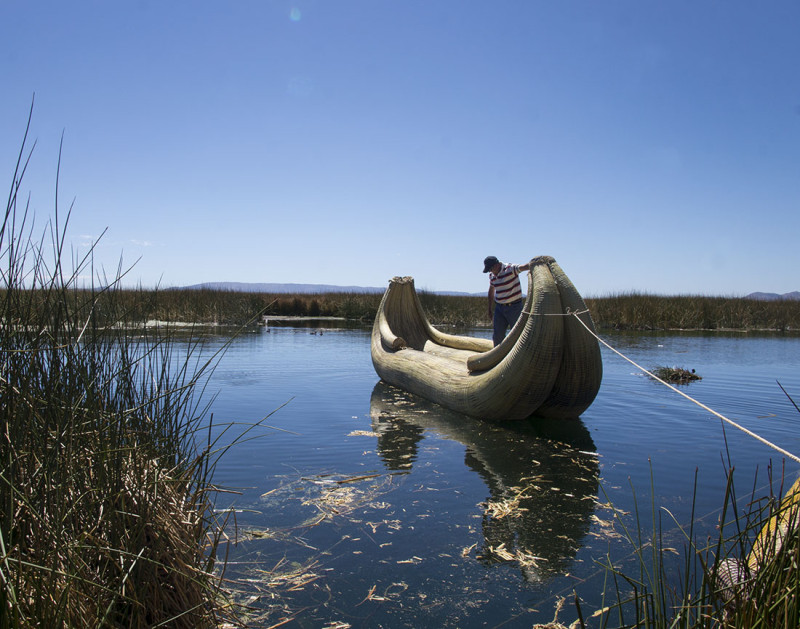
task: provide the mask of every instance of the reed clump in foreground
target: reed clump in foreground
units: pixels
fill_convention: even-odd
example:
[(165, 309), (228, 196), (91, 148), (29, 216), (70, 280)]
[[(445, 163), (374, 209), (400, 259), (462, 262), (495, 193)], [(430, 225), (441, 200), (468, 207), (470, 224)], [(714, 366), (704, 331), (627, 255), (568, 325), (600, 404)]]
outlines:
[(616, 600), (603, 610), (603, 626), (672, 627), (700, 628), (711, 627), (737, 628), (792, 629), (800, 626), (800, 549), (798, 485), (792, 486), (782, 500), (780, 490), (763, 497), (750, 496), (750, 509), (743, 513), (738, 512), (732, 472), (730, 469), (717, 539), (698, 540), (691, 525), (688, 530), (681, 529), (686, 541), (683, 565), (676, 582), (670, 564), (673, 550), (665, 544), (661, 523), (654, 525), (651, 541), (643, 543), (642, 531), (625, 533), (634, 548), (640, 566), (637, 573), (626, 573), (609, 562), (605, 565), (609, 575), (605, 594), (610, 600), (616, 595)]
[(218, 577), (213, 575), (221, 525), (214, 517), (210, 480), (213, 464), (208, 449), (195, 440), (207, 410), (200, 406), (201, 379), (210, 371), (211, 363), (198, 361), (198, 342), (182, 340), (179, 345), (165, 329), (149, 329), (134, 340), (123, 329), (139, 313), (127, 309), (119, 298), (118, 277), (99, 290), (76, 288), (80, 274), (93, 273), (89, 255), (67, 272), (62, 264), (66, 232), (58, 212), (39, 237), (34, 234), (31, 215), (17, 196), (28, 159), (21, 154), (0, 232), (0, 254), (6, 263), (0, 270), (0, 428), (0, 627), (211, 627), (219, 620)]
[[(623, 567), (609, 556), (601, 563), (606, 575), (601, 608), (590, 614), (581, 605), (578, 591), (574, 600), (577, 619), (568, 627), (619, 627), (708, 629), (796, 629), (800, 624), (800, 478), (786, 490), (783, 473), (776, 479), (770, 466), (766, 495), (757, 495), (754, 488), (747, 497), (743, 511), (735, 489), (733, 468), (727, 469), (727, 483), (717, 528), (719, 534), (702, 539), (695, 530), (694, 508), (688, 528), (680, 525), (666, 509), (661, 515), (651, 504), (652, 530), (645, 532), (637, 505), (634, 525), (629, 527), (624, 514), (614, 510), (615, 521), (632, 550), (635, 567)], [(558, 603), (555, 621), (542, 627), (567, 629), (557, 620), (565, 605), (564, 599)], [(682, 561), (673, 545), (676, 534), (684, 546)], [(651, 478), (651, 496), (655, 494)]]
[[(553, 622), (534, 626), (539, 629), (572, 629), (590, 627), (661, 629), (680, 627), (686, 629), (796, 629), (800, 624), (800, 492), (796, 482), (783, 499), (772, 493), (757, 500), (753, 494), (748, 512), (737, 513), (732, 471), (730, 471), (717, 539), (698, 540), (691, 524), (687, 531), (672, 521), (686, 541), (683, 565), (675, 565), (675, 549), (666, 544), (667, 533), (660, 518), (649, 536), (645, 535), (638, 520), (634, 530), (621, 525), (640, 567), (632, 569), (622, 568), (608, 556), (603, 566), (607, 574), (601, 608), (592, 613), (580, 603), (579, 592), (575, 594), (573, 611), (578, 618), (567, 626), (558, 620), (565, 615), (566, 599), (559, 600)], [(621, 514), (615, 515), (618, 525), (623, 519)]]

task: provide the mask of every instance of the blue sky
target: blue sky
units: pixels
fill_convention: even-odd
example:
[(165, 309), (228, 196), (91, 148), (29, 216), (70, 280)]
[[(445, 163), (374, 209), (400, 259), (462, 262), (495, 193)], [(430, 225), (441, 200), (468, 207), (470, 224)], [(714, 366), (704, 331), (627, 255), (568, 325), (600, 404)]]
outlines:
[(95, 250), (95, 261), (113, 273), (119, 261), (135, 265), (125, 282), (172, 287), (214, 281), (319, 283), (382, 286), (394, 275), (412, 275), (421, 289), (481, 292), (487, 287), (481, 260), (490, 253), (508, 262), (523, 262), (540, 253), (554, 256), (584, 296), (634, 291), (663, 294), (743, 295), (756, 290), (782, 293), (800, 289), (800, 7), (795, 0), (750, 1), (536, 0), (406, 0), (49, 2), (2, 0), (0, 7), (0, 172), (9, 188), (32, 97), (36, 96), (30, 137), (38, 143), (24, 184), (40, 222), (52, 212), (59, 141), (64, 137), (59, 189), (60, 208), (74, 204), (69, 243), (79, 252), (108, 229)]

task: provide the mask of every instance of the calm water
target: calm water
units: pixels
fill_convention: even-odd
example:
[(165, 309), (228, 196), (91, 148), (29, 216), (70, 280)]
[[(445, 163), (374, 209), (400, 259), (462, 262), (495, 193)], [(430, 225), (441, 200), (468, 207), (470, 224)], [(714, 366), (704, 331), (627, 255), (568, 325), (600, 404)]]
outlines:
[[(575, 422), (525, 421), (502, 427), (460, 416), (380, 383), (371, 365), (368, 328), (271, 327), (246, 334), (229, 348), (210, 383), (216, 425), (236, 424), (222, 440), (275, 412), (221, 460), (214, 480), (237, 494), (222, 494), (218, 507), (234, 507), (239, 542), (230, 547), (228, 575), (246, 592), (256, 625), (268, 626), (290, 617), (296, 627), (518, 627), (552, 620), (557, 599), (577, 591), (589, 613), (599, 606), (604, 572), (599, 566), (609, 552), (616, 562), (630, 562), (631, 553), (606, 501), (625, 511), (625, 523), (634, 527), (634, 491), (645, 512), (640, 516), (649, 528), (651, 469), (657, 506), (685, 525), (691, 512), (695, 470), (698, 474), (697, 507), (699, 530), (713, 535), (725, 484), (724, 463), (729, 453), (741, 489), (766, 485), (768, 466), (782, 467), (781, 456), (738, 430), (722, 427), (720, 420), (639, 372), (624, 360), (604, 348), (604, 381), (595, 403)], [(676, 334), (603, 334), (613, 347), (647, 368), (664, 365), (694, 368), (703, 379), (680, 388), (705, 404), (795, 453), (800, 453), (800, 416), (777, 385), (777, 380), (800, 402), (800, 339), (775, 336)], [(666, 538), (682, 549), (678, 528), (665, 517)], [(568, 625), (577, 616), (569, 604), (558, 619)], [(787, 460), (786, 471), (794, 480), (800, 466)]]

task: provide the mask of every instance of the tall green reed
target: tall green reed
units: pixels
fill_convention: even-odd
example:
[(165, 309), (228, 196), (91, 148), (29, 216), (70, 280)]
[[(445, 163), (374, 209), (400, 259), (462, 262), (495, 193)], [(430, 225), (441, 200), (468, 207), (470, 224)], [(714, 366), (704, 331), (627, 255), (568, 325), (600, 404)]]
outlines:
[(149, 293), (131, 301), (119, 286), (122, 268), (110, 280), (92, 266), (92, 250), (69, 260), (66, 235), (70, 214), (59, 212), (57, 182), (55, 213), (38, 232), (30, 205), (19, 192), (31, 158), (26, 129), (0, 231), (0, 374), (0, 627), (213, 627), (219, 617), (219, 577), (214, 575), (221, 525), (213, 511), (211, 442), (202, 436), (209, 423), (202, 392), (215, 362), (201, 357), (199, 340), (192, 338), (178, 340), (169, 328), (141, 329), (135, 338), (127, 332), (130, 322), (140, 320)]
[[(681, 525), (667, 510), (655, 508), (655, 499), (651, 497), (648, 531), (634, 494), (635, 510), (632, 523), (628, 523), (624, 514), (615, 510), (614, 515), (632, 552), (635, 568), (625, 567), (608, 556), (601, 564), (606, 574), (603, 604), (590, 618), (600, 627), (685, 628), (797, 628), (800, 624), (800, 480), (785, 492), (783, 472), (776, 476), (770, 465), (766, 490), (757, 490), (758, 478), (754, 480), (743, 510), (737, 495), (733, 469), (729, 460), (726, 472), (727, 481), (717, 526), (718, 535), (701, 537), (695, 529), (696, 517), (694, 500), (688, 526)], [(683, 540), (683, 559), (675, 560), (676, 549), (665, 541), (665, 531)], [(577, 598), (578, 626), (587, 626)], [(655, 496), (654, 481), (651, 475), (651, 496)]]

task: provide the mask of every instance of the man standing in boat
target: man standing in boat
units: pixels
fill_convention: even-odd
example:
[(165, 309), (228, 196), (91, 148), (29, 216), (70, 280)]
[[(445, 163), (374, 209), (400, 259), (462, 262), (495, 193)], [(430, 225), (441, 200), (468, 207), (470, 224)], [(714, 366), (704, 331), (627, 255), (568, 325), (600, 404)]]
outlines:
[(530, 263), (515, 265), (500, 262), (496, 256), (487, 256), (484, 261), (484, 273), (489, 273), (490, 288), (488, 293), (489, 303), (489, 315), (493, 322), (493, 340), (494, 346), (499, 345), (505, 337), (507, 330), (515, 324), (522, 311), (524, 303), (519, 273), (530, 269)]

